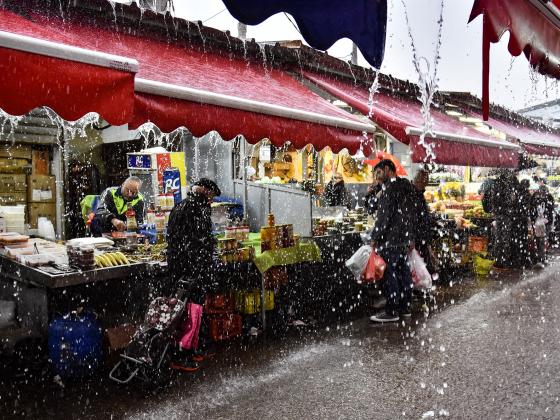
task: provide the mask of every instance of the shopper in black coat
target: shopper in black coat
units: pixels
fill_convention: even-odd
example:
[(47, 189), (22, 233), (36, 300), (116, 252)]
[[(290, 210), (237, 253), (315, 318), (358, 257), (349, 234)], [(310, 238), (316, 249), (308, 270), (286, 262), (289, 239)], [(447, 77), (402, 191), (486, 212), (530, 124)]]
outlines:
[(399, 320), (399, 316), (410, 317), (412, 298), (412, 279), (408, 261), (408, 250), (413, 243), (416, 230), (417, 214), (414, 202), (414, 190), (412, 184), (406, 179), (397, 177), (395, 165), (391, 160), (383, 159), (374, 168), (378, 181), (383, 184), (384, 189), (380, 197), (376, 223), (372, 233), (372, 244), (386, 264), (383, 280), (384, 295), (387, 300), (384, 313), (374, 315), (369, 318), (373, 322), (395, 322)]
[(189, 301), (202, 304), (206, 289), (210, 286), (213, 261), (213, 254), (216, 242), (212, 232), (211, 209), (210, 205), (215, 196), (219, 196), (222, 192), (213, 181), (203, 178), (193, 184), (192, 191), (188, 193), (186, 198), (174, 207), (170, 215), (167, 230), (167, 260), (169, 274), (174, 282), (183, 281), (183, 287), (187, 287), (190, 296)]

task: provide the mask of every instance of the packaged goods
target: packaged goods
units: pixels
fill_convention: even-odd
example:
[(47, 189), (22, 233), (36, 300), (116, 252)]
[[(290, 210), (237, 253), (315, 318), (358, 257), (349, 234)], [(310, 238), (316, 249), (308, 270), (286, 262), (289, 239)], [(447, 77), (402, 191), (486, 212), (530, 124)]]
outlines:
[[(261, 290), (253, 290), (251, 291), (237, 291), (235, 297), (237, 310), (242, 313), (247, 315), (251, 315), (256, 313), (261, 312)], [(274, 309), (274, 290), (265, 290), (265, 310), (269, 311)]]
[(54, 176), (38, 175), (32, 175), (27, 177), (27, 201), (32, 202), (54, 202), (56, 199), (56, 180)]
[(242, 332), (242, 317), (238, 314), (231, 313), (229, 314), (222, 314), (210, 315), (208, 319), (210, 332), (210, 336), (213, 341), (222, 341), (234, 338), (240, 336)]

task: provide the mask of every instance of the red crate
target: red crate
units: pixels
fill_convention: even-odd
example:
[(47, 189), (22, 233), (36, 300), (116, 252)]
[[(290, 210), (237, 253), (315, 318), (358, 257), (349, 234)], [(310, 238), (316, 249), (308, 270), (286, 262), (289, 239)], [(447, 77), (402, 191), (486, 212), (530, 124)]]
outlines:
[(230, 313), (230, 314), (209, 315), (210, 336), (213, 341), (221, 341), (231, 339), (240, 336), (242, 332), (242, 315)]
[(234, 312), (236, 307), (235, 297), (233, 293), (226, 293), (222, 294), (205, 295), (204, 312), (208, 314), (224, 314)]

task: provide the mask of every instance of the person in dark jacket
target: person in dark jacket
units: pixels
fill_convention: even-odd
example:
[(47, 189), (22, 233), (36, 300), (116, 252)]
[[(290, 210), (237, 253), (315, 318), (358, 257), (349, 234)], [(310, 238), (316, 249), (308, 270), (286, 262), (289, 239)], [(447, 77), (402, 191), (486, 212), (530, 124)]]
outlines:
[[(173, 283), (186, 291), (188, 301), (198, 305), (202, 305), (207, 292), (212, 287), (213, 265), (213, 255), (216, 241), (212, 233), (211, 204), (215, 197), (222, 193), (216, 183), (208, 179), (202, 178), (193, 184), (191, 191), (187, 194), (186, 198), (174, 207), (170, 214), (167, 230), (167, 256), (168, 272)], [(196, 362), (202, 360), (202, 356), (198, 353), (198, 349), (190, 349), (186, 351), (181, 349), (172, 365), (174, 369), (190, 372), (197, 371), (199, 367)], [(207, 335), (201, 331), (202, 336)], [(204, 325), (200, 328), (204, 330)]]
[[(554, 220), (554, 201), (547, 188), (546, 185), (541, 185), (537, 191), (536, 190), (531, 199), (531, 219), (533, 226), (537, 248), (537, 267), (542, 268), (546, 263), (546, 256), (547, 238)], [(547, 220), (544, 228), (544, 232), (540, 232), (536, 225), (537, 220), (542, 217)]]
[(328, 206), (348, 206), (348, 197), (347, 192), (343, 178), (342, 174), (336, 173), (333, 177), (328, 183), (325, 188), (324, 195), (325, 204)]
[(513, 231), (512, 229), (513, 239), (513, 245), (512, 252), (513, 266), (517, 268), (529, 267), (530, 263), (529, 250), (528, 233), (531, 210), (531, 195), (529, 191), (530, 181), (524, 178), (519, 184), (518, 192), (516, 198), (512, 219)]
[(513, 218), (515, 212), (519, 187), (519, 183), (514, 173), (504, 169), (495, 180), (489, 193), (489, 197), (490, 207), (494, 216), (496, 225), (496, 234), (494, 240), (493, 250), (496, 261), (496, 267), (501, 268), (509, 268), (513, 267), (513, 259), (512, 259), (514, 244), (513, 229), (514, 231)]
[(424, 261), (429, 272), (433, 275), (436, 271), (432, 257), (431, 244), (433, 237), (433, 226), (431, 217), (429, 207), (424, 197), (424, 192), (429, 180), (429, 172), (425, 169), (420, 169), (417, 173), (412, 183), (414, 187), (414, 199), (415, 209), (417, 216), (417, 220), (414, 238), (415, 242), (415, 247)]
[(215, 197), (220, 195), (221, 191), (215, 183), (208, 179), (203, 178), (193, 184), (192, 190), (187, 194), (186, 198), (174, 207), (170, 214), (167, 230), (167, 258), (169, 274), (174, 282), (182, 281), (188, 283), (192, 301), (201, 304), (204, 297), (204, 289), (210, 279), (210, 274), (213, 263), (213, 254), (216, 242), (212, 234), (211, 203)]
[(143, 223), (144, 213), (144, 201), (143, 196), (138, 192), (141, 185), (141, 181), (138, 177), (132, 176), (125, 180), (120, 187), (109, 187), (101, 194), (100, 203), (96, 210), (91, 225), (91, 231), (94, 236), (100, 236), (103, 232), (122, 231), (126, 230), (126, 212), (129, 205), (134, 209), (137, 225), (139, 226)]
[(384, 312), (370, 317), (371, 322), (395, 322), (399, 320), (399, 316), (410, 317), (412, 294), (412, 281), (410, 269), (408, 263), (408, 250), (413, 243), (417, 218), (414, 202), (414, 191), (411, 183), (407, 179), (396, 177), (396, 167), (392, 161), (385, 159), (379, 162), (374, 168), (378, 181), (383, 184), (383, 191), (379, 200), (376, 223), (372, 233), (372, 245), (379, 255), (384, 259), (386, 266), (383, 278), (384, 294), (387, 301)]

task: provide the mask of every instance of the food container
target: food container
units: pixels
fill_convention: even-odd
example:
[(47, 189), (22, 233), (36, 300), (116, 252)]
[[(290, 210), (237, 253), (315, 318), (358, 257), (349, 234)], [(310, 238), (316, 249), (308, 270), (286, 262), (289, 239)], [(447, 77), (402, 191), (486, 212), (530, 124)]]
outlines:
[(228, 239), (235, 239), (236, 235), (236, 231), (234, 227), (229, 226), (225, 228), (225, 238)]

